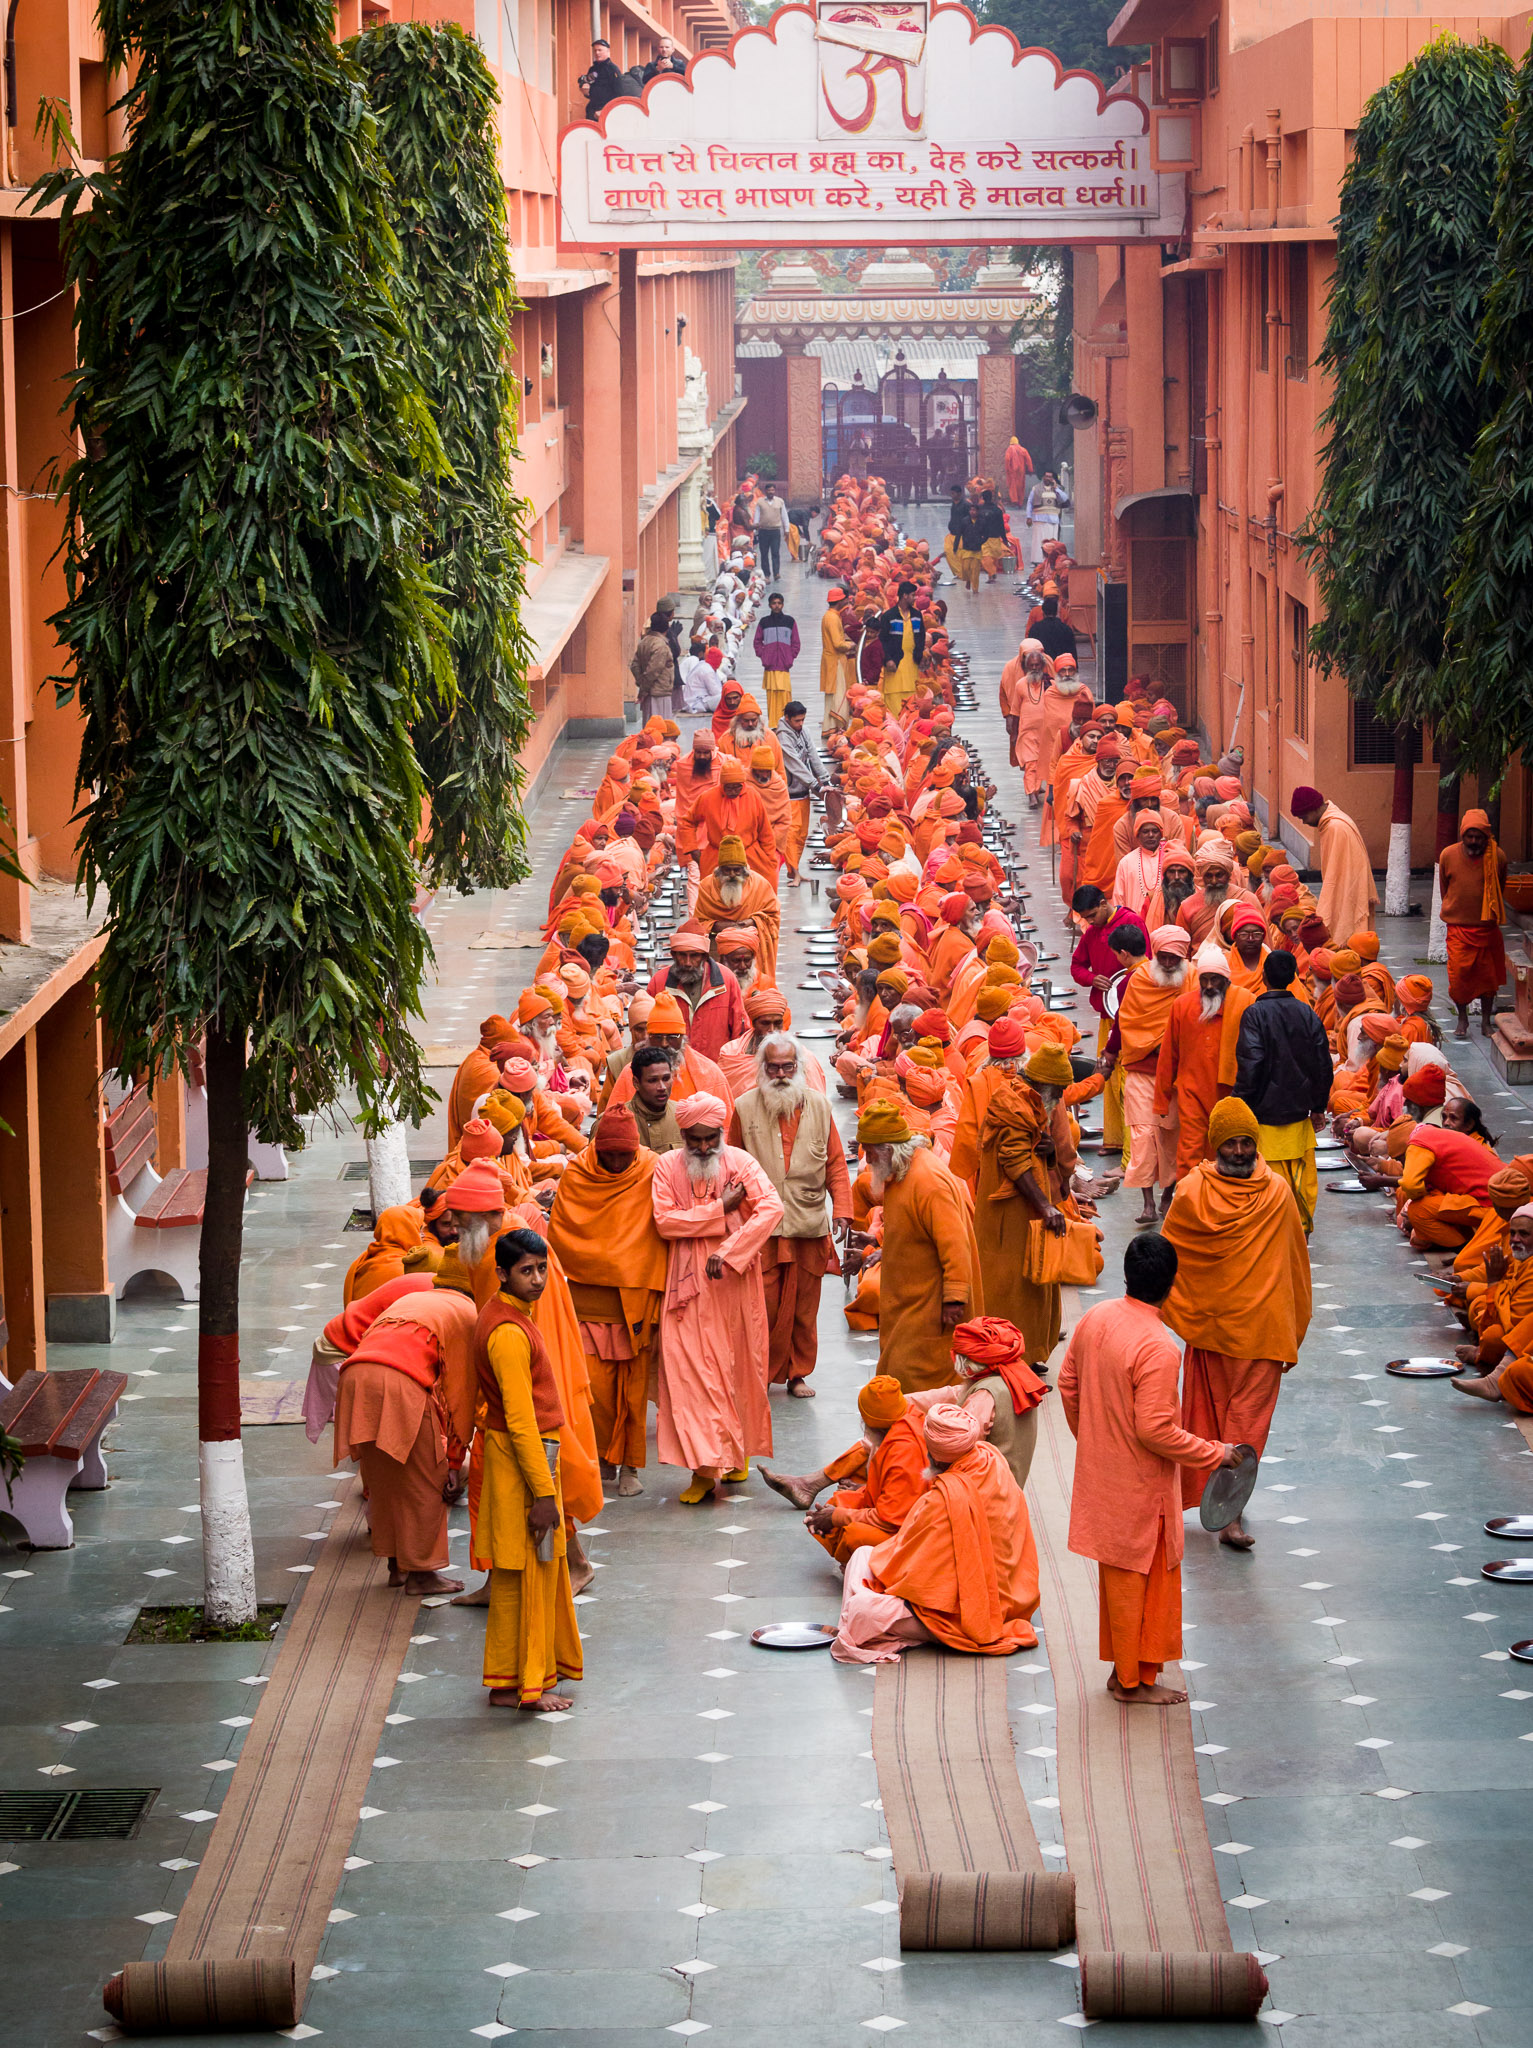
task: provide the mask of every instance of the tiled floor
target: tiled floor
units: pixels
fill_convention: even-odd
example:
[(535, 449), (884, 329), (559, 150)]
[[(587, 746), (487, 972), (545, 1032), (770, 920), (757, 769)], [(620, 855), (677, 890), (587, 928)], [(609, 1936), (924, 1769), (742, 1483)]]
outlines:
[[(753, 1479), (733, 1500), (693, 1511), (676, 1505), (677, 1473), (650, 1465), (641, 1499), (610, 1502), (589, 1544), (602, 1569), (581, 1613), (589, 1672), (568, 1718), (533, 1721), (487, 1712), (479, 1688), (482, 1616), (424, 1608), (305, 2021), (330, 2041), (387, 2048), (524, 2033), (544, 2043), (637, 2047), (706, 2032), (722, 2048), (809, 2048), (902, 2030), (913, 2043), (1030, 2048), (1075, 2015), (1074, 1971), (1046, 1957), (899, 1956), (870, 1746), (871, 1678), (862, 1671), (752, 1649), (748, 1631), (768, 1620), (832, 1615), (837, 1581), (791, 1511)], [(1504, 1646), (1533, 1630), (1533, 1595), (1480, 1580), (1485, 1514), (1533, 1505), (1528, 1454), (1500, 1411), (1382, 1376), (1384, 1359), (1444, 1341), (1446, 1324), (1375, 1201), (1324, 1195), (1315, 1238), (1318, 1314), (1299, 1369), (1288, 1379), (1254, 1516), (1259, 1548), (1245, 1558), (1188, 1540), (1189, 1663), (1207, 1796), (1236, 1941), (1272, 1955), (1273, 2023), (1294, 2048), (1527, 2048), (1533, 1697)], [(177, 1305), (126, 1303), (112, 1362), (136, 1376), (113, 1441), (111, 1491), (77, 1499), (77, 1547), (64, 1554), (1, 1553), (0, 1612), (0, 1784), (145, 1784), (162, 1788), (140, 1837), (126, 1844), (0, 1847), (0, 1932), (8, 2045), (70, 2044), (103, 2025), (99, 1985), (124, 1958), (157, 1953), (189, 1881), (267, 1658), (242, 1647), (123, 1647), (139, 1604), (198, 1594), (193, 1315)], [(339, 1178), (363, 1146), (342, 1118), (295, 1161), (292, 1180), (252, 1191), (245, 1290), (246, 1369), (297, 1375), (359, 1238), (342, 1232), (357, 1189)], [(428, 1001), (427, 1040), (454, 1044), (514, 997), (532, 956), (468, 948), (478, 933), (537, 923), (553, 865), (600, 774), (602, 748), (568, 751), (529, 824), (535, 880), (500, 897), (442, 898), (428, 914), (440, 971)], [(334, 1491), (323, 1450), (288, 1426), (246, 1435), (262, 1599), (292, 1597)], [(834, 1284), (826, 1292), (816, 1402), (772, 1402), (781, 1463), (805, 1470), (847, 1443), (876, 1343), (847, 1333)], [(986, 709), (967, 721), (1030, 838), (993, 706), (995, 676), (1018, 636), (1019, 608), (1006, 581), (952, 606)], [(1511, 1153), (1533, 1112), (1496, 1082), (1474, 1043), (1462, 1067)], [(1025, 1750), (1049, 1724), (1044, 1651), (1015, 1659), (1011, 1683)], [(1048, 1758), (1018, 1760), (1043, 1845), (1060, 1835)], [(1398, 971), (1417, 963), (1424, 920), (1388, 927), (1384, 952)], [(822, 588), (790, 569), (785, 587), (811, 645)], [(1131, 1231), (1127, 1196), (1102, 1208), (1112, 1265)], [(792, 926), (824, 915), (806, 888), (786, 906), (787, 964), (797, 963)], [(1045, 858), (1034, 853), (1035, 904), (1056, 933)], [(1121, 2027), (1132, 2047), (1173, 2038), (1161, 2029)], [(1214, 2028), (1177, 2028), (1178, 2048), (1200, 2048)], [(440, 1117), (411, 1153), (441, 1150)], [(818, 714), (813, 665), (805, 658), (801, 688)]]

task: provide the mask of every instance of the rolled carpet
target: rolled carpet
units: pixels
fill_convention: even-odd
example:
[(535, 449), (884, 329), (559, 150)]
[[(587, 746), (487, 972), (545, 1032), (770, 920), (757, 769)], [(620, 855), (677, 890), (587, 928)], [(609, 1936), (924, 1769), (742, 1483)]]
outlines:
[(196, 1962), (131, 1962), (109, 1980), (103, 1990), (103, 2005), (126, 2032), (189, 2032), (291, 2028), (300, 2018), (295, 1962), (291, 1958), (247, 1959)]
[(1252, 1955), (1246, 1953), (1207, 1951), (1193, 1953), (1082, 1951), (1079, 1956), (1082, 2011), (1088, 2019), (1157, 2018), (1254, 2020), (1269, 1988), (1265, 1973)]
[(1069, 1944), (1075, 1932), (1075, 1879), (1045, 1869), (1017, 1772), (1013, 1736), (1007, 1717), (1005, 1660), (921, 1648), (877, 1668), (874, 1711), (874, 1750), (884, 1814), (899, 1892), (901, 1948), (913, 1950), (1053, 1950)]
[(905, 1950), (1015, 1951), (1060, 1949), (1074, 1938), (1076, 1885), (1067, 1873), (916, 1871), (900, 1878), (900, 1946)]

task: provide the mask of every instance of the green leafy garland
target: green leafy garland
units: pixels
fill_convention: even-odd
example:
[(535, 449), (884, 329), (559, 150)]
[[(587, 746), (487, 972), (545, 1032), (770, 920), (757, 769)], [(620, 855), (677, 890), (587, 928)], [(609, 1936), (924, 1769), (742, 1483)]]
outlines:
[(129, 148), (94, 176), (60, 170), (39, 183), (43, 200), (61, 199), (68, 282), (80, 287), (73, 422), (87, 455), (67, 472), (66, 605), (51, 621), (74, 666), (59, 688), (82, 697), (83, 876), (110, 899), (99, 998), (126, 1072), (182, 1068), (204, 1031), (251, 1040), (246, 1096), (250, 1121), (264, 1139), (299, 1144), (303, 1117), (354, 1083), (364, 1112), (421, 1119), (429, 1101), (409, 1025), (430, 947), (413, 909), (422, 787), (411, 733), (428, 710), (447, 715), (455, 695), (446, 628), (423, 558), (422, 484), (446, 467), (396, 298), (399, 258), (375, 122), (358, 68), (334, 46), (332, 0), (100, 0), (108, 66), (133, 68)]
[(428, 879), (460, 888), (510, 886), (528, 873), (518, 795), (523, 777), (516, 757), (532, 724), (525, 679), (532, 655), (521, 619), (527, 557), (509, 474), (516, 454), (516, 389), (510, 366), (512, 314), (519, 309), (510, 265), (504, 192), (497, 161), (496, 89), (477, 43), (458, 27), (399, 24), (370, 29), (347, 46), (365, 76), (392, 182), (388, 208), (401, 247), (401, 301), (414, 373), (426, 394), (450, 468), (427, 480), (425, 498), (430, 527), (426, 558), (446, 611), (458, 688), (452, 705), (432, 704), (415, 724), (415, 743), (432, 803), (424, 856)]

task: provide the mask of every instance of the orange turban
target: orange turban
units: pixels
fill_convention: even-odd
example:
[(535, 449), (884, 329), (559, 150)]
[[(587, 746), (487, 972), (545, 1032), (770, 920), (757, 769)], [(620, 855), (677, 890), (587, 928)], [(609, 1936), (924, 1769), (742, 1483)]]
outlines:
[(937, 1403), (926, 1413), (924, 1432), (927, 1448), (933, 1460), (942, 1465), (952, 1464), (969, 1452), (981, 1441), (984, 1431), (979, 1419), (969, 1410), (950, 1403)]
[(982, 987), (976, 1000), (976, 1014), (981, 1021), (991, 1024), (1005, 1015), (1010, 1007), (1011, 991), (1003, 987)]
[(499, 1171), (488, 1159), (480, 1158), (471, 1163), (448, 1189), (445, 1198), (449, 1211), (470, 1214), (493, 1214), (501, 1212), (505, 1206), (503, 1189)]
[(517, 1129), (526, 1116), (525, 1108), (518, 1095), (500, 1087), (492, 1091), (483, 1104), (481, 1116), (502, 1138)]
[(675, 997), (667, 990), (662, 990), (655, 996), (646, 1029), (648, 1036), (684, 1034), (687, 1029), (686, 1017)]
[(1402, 1009), (1408, 1013), (1418, 1013), (1428, 1008), (1433, 998), (1434, 988), (1430, 978), (1424, 975), (1412, 974), (1401, 977), (1396, 985), (1396, 993)]
[(729, 1121), (730, 1111), (718, 1097), (708, 1093), (696, 1093), (672, 1104), (677, 1123), (683, 1132), (694, 1130), (725, 1130)]
[(600, 1117), (594, 1128), (593, 1141), (598, 1151), (614, 1155), (636, 1156), (641, 1144), (637, 1120), (626, 1103), (612, 1107)]
[(720, 784), (726, 790), (738, 790), (743, 787), (746, 772), (742, 763), (735, 756), (728, 756), (721, 767), (720, 774)]
[[(547, 998), (532, 990), (524, 990), (517, 1005), (516, 1022), (525, 1025), (541, 1015), (551, 1012), (553, 1006)], [(496, 1036), (510, 1038), (516, 1034), (509, 1025), (505, 1032)]]
[(1379, 939), (1376, 933), (1366, 930), (1353, 933), (1347, 940), (1347, 948), (1357, 954), (1361, 962), (1371, 962), (1378, 958), (1380, 947)]
[(990, 1024), (987, 1047), (992, 1058), (1007, 1059), (1019, 1057), (1026, 1050), (1026, 1036), (1024, 1027), (1020, 1019), (1009, 1014), (1003, 1014)]
[(857, 1127), (858, 1142), (862, 1146), (905, 1143), (913, 1136), (912, 1128), (896, 1105), (886, 1101), (877, 1101), (867, 1105), (860, 1116)]
[(464, 1126), (459, 1145), (459, 1155), (465, 1166), (480, 1158), (492, 1158), (499, 1155), (501, 1148), (501, 1136), (495, 1125), (481, 1117), (476, 1117)]
[(1248, 1105), (1238, 1097), (1230, 1096), (1217, 1102), (1210, 1114), (1206, 1142), (1214, 1153), (1223, 1143), (1235, 1138), (1248, 1137), (1254, 1140), (1258, 1137), (1258, 1125), (1254, 1114)]
[(1424, 1067), (1406, 1080), (1403, 1086), (1404, 1099), (1415, 1106), (1427, 1108), (1440, 1107), (1446, 1099), (1447, 1077), (1444, 1067), (1433, 1064)]
[(785, 998), (776, 988), (752, 988), (744, 999), (747, 1016), (754, 1024), (776, 1019), (780, 1021), (785, 1015), (787, 1008)]
[(908, 1402), (899, 1381), (890, 1375), (881, 1374), (873, 1378), (860, 1389), (858, 1395), (859, 1413), (864, 1421), (874, 1428), (886, 1428), (906, 1413)]

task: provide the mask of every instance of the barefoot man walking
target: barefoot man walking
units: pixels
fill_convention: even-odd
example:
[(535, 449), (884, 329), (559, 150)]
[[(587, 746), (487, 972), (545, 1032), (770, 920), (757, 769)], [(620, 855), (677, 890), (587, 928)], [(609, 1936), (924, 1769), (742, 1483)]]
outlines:
[(1058, 1382), (1066, 1420), (1077, 1441), (1068, 1544), (1070, 1551), (1099, 1561), (1100, 1656), (1113, 1664), (1106, 1690), (1124, 1704), (1170, 1705), (1186, 1701), (1186, 1692), (1159, 1684), (1162, 1666), (1182, 1656), (1180, 1562), (1184, 1548), (1179, 1466), (1205, 1471), (1239, 1462), (1235, 1447), (1193, 1437), (1178, 1425), (1179, 1351), (1157, 1312), (1176, 1279), (1177, 1255), (1163, 1237), (1146, 1236), (1130, 1241), (1124, 1256), (1126, 1299), (1097, 1304), (1082, 1317), (1067, 1347)]

